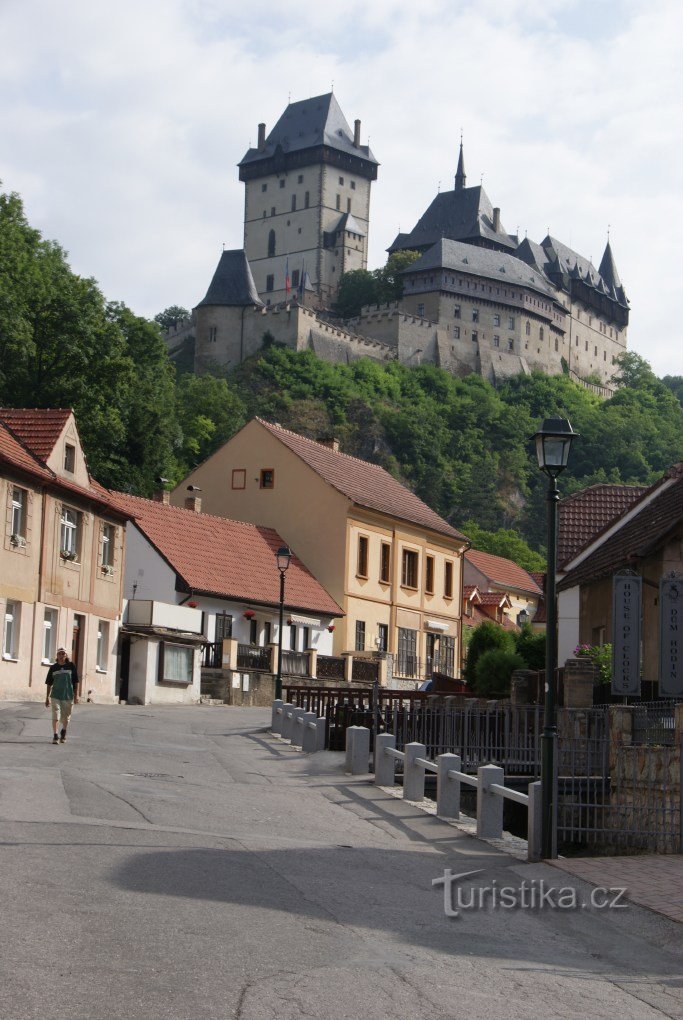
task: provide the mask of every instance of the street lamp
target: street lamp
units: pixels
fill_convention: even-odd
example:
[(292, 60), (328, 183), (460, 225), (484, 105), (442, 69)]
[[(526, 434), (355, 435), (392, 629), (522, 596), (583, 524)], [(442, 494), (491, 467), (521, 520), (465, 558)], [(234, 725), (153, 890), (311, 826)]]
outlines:
[(282, 657), (283, 635), (284, 602), (285, 590), (285, 574), (291, 563), (292, 553), (288, 546), (284, 545), (277, 550), (276, 557), (277, 568), (280, 574), (279, 615), (278, 647), (277, 670), (275, 690), (275, 700), (282, 699)]
[(569, 421), (559, 417), (552, 417), (544, 420), (534, 437), (539, 467), (548, 477), (547, 512), (546, 653), (546, 669), (541, 773), (542, 789), (542, 857), (548, 859), (557, 857), (556, 843), (555, 762), (555, 754), (557, 737), (555, 676), (557, 663), (557, 617), (556, 594), (557, 527), (557, 510), (559, 499), (557, 477), (567, 466), (572, 441), (578, 434), (573, 431)]

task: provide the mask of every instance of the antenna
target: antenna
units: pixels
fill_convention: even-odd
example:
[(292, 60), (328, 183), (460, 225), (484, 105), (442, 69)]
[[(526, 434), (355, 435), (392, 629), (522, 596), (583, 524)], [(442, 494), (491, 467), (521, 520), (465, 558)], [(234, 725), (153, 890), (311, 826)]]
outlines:
[(441, 182), (440, 180), (438, 181), (437, 192), (440, 193)]

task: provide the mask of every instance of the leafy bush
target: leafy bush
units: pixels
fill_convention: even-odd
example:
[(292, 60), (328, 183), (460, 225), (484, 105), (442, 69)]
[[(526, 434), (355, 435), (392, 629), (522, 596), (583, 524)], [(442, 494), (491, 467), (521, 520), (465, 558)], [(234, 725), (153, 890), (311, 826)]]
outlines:
[(475, 689), (477, 693), (483, 696), (504, 697), (509, 695), (511, 677), (513, 670), (525, 668), (526, 664), (520, 655), (513, 651), (503, 648), (494, 648), (483, 653), (478, 659), (475, 670), (476, 676)]
[(586, 644), (579, 644), (574, 651), (574, 655), (580, 658), (590, 658), (597, 670), (598, 683), (610, 683), (612, 679), (612, 644), (605, 644), (601, 646)]
[(463, 675), (466, 682), (474, 687), (476, 680), (476, 668), (479, 658), (487, 651), (497, 649), (514, 652), (514, 642), (512, 636), (501, 627), (492, 621), (484, 621), (475, 628), (468, 644), (467, 657)]
[(515, 638), (515, 645), (517, 653), (525, 660), (526, 668), (534, 670), (543, 670), (545, 666), (546, 638), (545, 633), (535, 633), (529, 624), (525, 624)]

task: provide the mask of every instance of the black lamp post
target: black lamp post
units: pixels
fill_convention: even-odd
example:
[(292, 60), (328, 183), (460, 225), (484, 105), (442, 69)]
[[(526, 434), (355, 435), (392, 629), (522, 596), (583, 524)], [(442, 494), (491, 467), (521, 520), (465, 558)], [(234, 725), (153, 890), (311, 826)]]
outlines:
[(275, 700), (282, 699), (282, 657), (284, 614), (285, 574), (290, 565), (292, 554), (291, 550), (286, 546), (282, 546), (277, 550), (276, 557), (276, 561), (280, 576), (279, 613), (278, 650), (276, 683), (275, 688)]
[(547, 571), (546, 594), (547, 619), (546, 630), (546, 669), (541, 773), (542, 787), (542, 855), (546, 860), (557, 856), (555, 822), (556, 812), (554, 779), (557, 735), (556, 713), (557, 619), (556, 592), (557, 529), (557, 508), (559, 500), (557, 477), (567, 466), (572, 441), (578, 434), (573, 431), (569, 421), (559, 417), (553, 417), (544, 420), (534, 437), (539, 467), (550, 478), (547, 497)]

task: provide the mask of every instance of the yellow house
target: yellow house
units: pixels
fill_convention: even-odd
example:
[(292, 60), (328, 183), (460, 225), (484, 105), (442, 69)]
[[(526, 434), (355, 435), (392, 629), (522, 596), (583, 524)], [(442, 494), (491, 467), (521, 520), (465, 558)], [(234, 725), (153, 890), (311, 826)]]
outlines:
[(84, 700), (90, 691), (94, 700), (114, 701), (118, 635), (121, 614), (125, 527), (128, 515), (113, 504), (106, 490), (90, 479), (72, 411), (41, 409), (0, 409), (0, 504), (4, 509), (0, 542), (0, 611), (3, 620), (0, 665), (0, 699), (44, 699), (47, 665), (54, 660), (57, 647), (63, 645), (78, 668)]
[(340, 452), (336, 439), (314, 441), (255, 417), (172, 491), (172, 503), (183, 506), (189, 485), (200, 488), (205, 511), (274, 528), (346, 613), (334, 632), (334, 653), (390, 653), (391, 674), (397, 681), (421, 679), (435, 669), (453, 676), (459, 673), (461, 639), (462, 559), (468, 540), (382, 468)]

